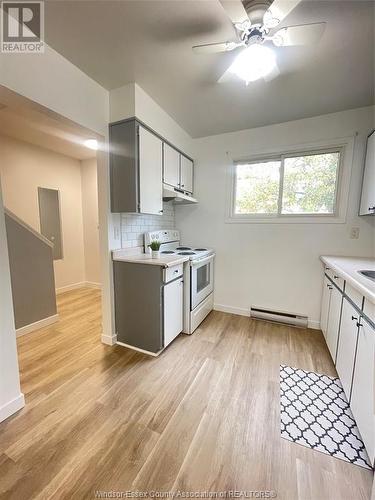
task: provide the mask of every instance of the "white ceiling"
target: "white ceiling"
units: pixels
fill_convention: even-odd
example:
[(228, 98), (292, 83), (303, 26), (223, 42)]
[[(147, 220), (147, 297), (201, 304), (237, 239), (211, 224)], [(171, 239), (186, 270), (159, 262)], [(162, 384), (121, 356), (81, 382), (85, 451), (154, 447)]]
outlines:
[(278, 62), (282, 75), (270, 82), (259, 81), (246, 86), (241, 81), (222, 84), (215, 83), (232, 61), (233, 53), (205, 55), (194, 55), (191, 49), (193, 45), (233, 39), (233, 27), (218, 0), (181, 0), (61, 1), (47, 0), (46, 5), (45, 30), (47, 43), (107, 89), (112, 89), (135, 81), (147, 92), (193, 137), (198, 137), (288, 121), (372, 104), (374, 100), (374, 1), (329, 1), (305, 0), (286, 18), (284, 25), (326, 21), (326, 30), (319, 44), (311, 48), (290, 47), (276, 50)]
[(96, 156), (96, 152), (84, 146), (85, 139), (96, 138), (100, 140), (98, 136), (89, 130), (77, 125), (70, 121), (61, 117), (37, 104), (15, 94), (4, 87), (0, 86), (0, 134), (36, 145), (73, 158), (81, 160), (92, 158)]

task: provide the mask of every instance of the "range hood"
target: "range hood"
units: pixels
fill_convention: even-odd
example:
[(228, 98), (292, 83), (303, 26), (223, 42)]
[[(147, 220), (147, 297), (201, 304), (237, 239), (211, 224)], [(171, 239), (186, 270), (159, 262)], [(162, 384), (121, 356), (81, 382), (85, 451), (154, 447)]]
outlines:
[(173, 187), (166, 184), (163, 184), (163, 200), (165, 201), (169, 201), (173, 200), (175, 204), (189, 204), (198, 203), (198, 201), (194, 198), (193, 197), (182, 192)]

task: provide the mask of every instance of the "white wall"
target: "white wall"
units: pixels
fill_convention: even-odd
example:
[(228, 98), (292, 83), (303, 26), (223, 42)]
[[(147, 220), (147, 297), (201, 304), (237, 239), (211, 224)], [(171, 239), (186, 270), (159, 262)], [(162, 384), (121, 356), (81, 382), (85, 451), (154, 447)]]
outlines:
[(99, 284), (101, 279), (100, 274), (99, 236), (98, 194), (97, 177), (97, 164), (96, 157), (92, 159), (81, 161), (82, 204), (83, 228), (84, 252), (85, 276), (85, 281), (94, 284)]
[(187, 154), (192, 154), (193, 148), (193, 140), (180, 126), (172, 117), (168, 114), (136, 83), (131, 83), (122, 87), (110, 91), (110, 122), (114, 122), (135, 116), (140, 120), (153, 129), (160, 135)]
[(61, 214), (63, 253), (63, 259), (54, 261), (55, 283), (57, 289), (85, 281), (85, 270), (82, 207), (81, 184), (81, 162), (72, 158), (27, 143), (0, 135), (0, 153), (1, 157), (0, 172), (2, 183), (4, 205), (16, 215), (40, 233), (40, 222), (38, 200), (38, 187), (50, 188), (59, 190)]
[[(16, 340), (14, 321), (9, 267), (9, 263), (4, 215), (2, 209), (0, 212), (0, 422), (24, 406), (24, 398), (20, 390)], [(2, 205), (1, 185), (0, 186), (0, 208)]]
[[(182, 231), (183, 242), (211, 246), (217, 251), (216, 268), (215, 297), (216, 307), (244, 314), (248, 313), (250, 304), (307, 314), (313, 327), (319, 325), (322, 272), (319, 255), (325, 254), (371, 256), (374, 246), (374, 219), (357, 217), (363, 164), (365, 139), (373, 124), (373, 107), (354, 110), (254, 129), (219, 135), (195, 140), (196, 153), (195, 194), (199, 201), (197, 206), (176, 207), (176, 227)], [(225, 223), (228, 187), (227, 174), (230, 162), (226, 153), (229, 152), (231, 157), (241, 157), (265, 150), (281, 148), (330, 139), (352, 136), (358, 131), (360, 136), (356, 137), (347, 219), (345, 224), (235, 224)], [(360, 227), (360, 237), (357, 241), (349, 238), (351, 226)]]

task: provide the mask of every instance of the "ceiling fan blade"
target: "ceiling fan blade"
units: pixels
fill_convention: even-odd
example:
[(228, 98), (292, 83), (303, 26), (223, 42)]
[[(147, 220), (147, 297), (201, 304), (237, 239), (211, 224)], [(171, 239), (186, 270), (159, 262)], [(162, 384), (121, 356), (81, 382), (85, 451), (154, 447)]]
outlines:
[(222, 6), (231, 20), (233, 24), (240, 23), (244, 22), (249, 20), (248, 16), (244, 7), (241, 0), (219, 0)]
[(322, 36), (325, 30), (326, 24), (325, 22), (321, 23), (316, 23), (301, 25), (285, 27), (276, 32), (273, 38), (275, 45), (284, 47), (285, 46), (312, 45), (318, 43)]
[(241, 43), (231, 42), (222, 42), (220, 43), (203, 44), (201, 45), (193, 46), (192, 49), (195, 53), (200, 54), (206, 54), (224, 52), (231, 51), (243, 45)]
[(302, 0), (274, 0), (270, 6), (266, 13), (265, 18), (271, 18), (275, 20), (274, 26), (278, 24), (298, 5)]

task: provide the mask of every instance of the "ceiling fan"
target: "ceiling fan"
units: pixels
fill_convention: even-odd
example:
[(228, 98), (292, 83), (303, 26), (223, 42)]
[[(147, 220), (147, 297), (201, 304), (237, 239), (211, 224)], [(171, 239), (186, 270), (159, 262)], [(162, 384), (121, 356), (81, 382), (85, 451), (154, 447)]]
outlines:
[(307, 45), (317, 43), (323, 34), (325, 26), (324, 22), (284, 27), (278, 30), (277, 27), (302, 0), (219, 0), (233, 24), (236, 36), (235, 40), (194, 46), (192, 50), (196, 53), (212, 53), (233, 51), (241, 48), (241, 50), (230, 67), (218, 81), (223, 82), (227, 80), (231, 74), (235, 74), (247, 83), (260, 79), (271, 80), (280, 74), (276, 60), (276, 56), (270, 46), (282, 47), (300, 45)]

